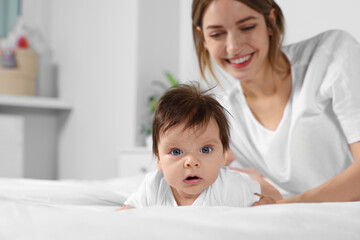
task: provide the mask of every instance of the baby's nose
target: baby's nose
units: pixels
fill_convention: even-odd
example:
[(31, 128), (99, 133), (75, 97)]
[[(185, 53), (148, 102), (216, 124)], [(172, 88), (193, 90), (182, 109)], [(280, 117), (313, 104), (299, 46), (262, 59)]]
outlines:
[(191, 155), (192, 156), (187, 156), (187, 157), (184, 163), (184, 167), (187, 168), (196, 167), (200, 167), (200, 163), (197, 159), (196, 157)]

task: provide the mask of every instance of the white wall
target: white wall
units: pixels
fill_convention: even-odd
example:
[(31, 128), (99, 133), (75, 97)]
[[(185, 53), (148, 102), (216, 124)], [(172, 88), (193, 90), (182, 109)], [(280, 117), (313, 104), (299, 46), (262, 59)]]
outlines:
[(180, 51), (179, 60), (180, 58), (179, 67), (179, 78), (185, 81), (194, 81), (200, 78), (200, 75), (198, 70), (198, 66), (195, 49), (193, 43), (192, 33), (192, 29), (191, 8), (192, 0), (181, 0), (180, 9), (180, 46), (179, 44)]
[(360, 8), (360, 0), (344, 0), (340, 1), (334, 0), (276, 0), (276, 1), (282, 9), (286, 20), (286, 36), (285, 43), (290, 43), (299, 41), (308, 38), (326, 30), (333, 29), (340, 29), (345, 30), (352, 34), (360, 42), (360, 29), (359, 25), (360, 21), (360, 16), (359, 12)]
[(180, 40), (179, 21), (179, 4), (182, 2), (178, 0), (139, 0), (138, 25), (138, 61), (136, 66), (137, 72), (137, 77), (138, 83), (137, 92), (136, 135), (136, 146), (144, 145), (144, 135), (141, 131), (141, 125), (144, 124), (144, 119), (148, 114), (148, 99), (157, 89), (153, 85), (154, 80), (160, 81), (166, 84), (167, 81), (164, 75), (164, 71), (168, 71), (178, 78), (179, 66), (179, 44)]
[(171, 71), (176, 77), (178, 73), (179, 55), (179, 21), (178, 0), (60, 0), (23, 0), (25, 20), (29, 26), (39, 30), (48, 42), (52, 51), (52, 62), (58, 67), (58, 93), (59, 97), (68, 101), (73, 105), (73, 109), (68, 116), (62, 114), (58, 155), (58, 178), (98, 179), (116, 177), (116, 160), (120, 150), (138, 145), (144, 144), (140, 129), (141, 118), (147, 107), (147, 99), (151, 93), (151, 81), (156, 80), (164, 80), (163, 71)]
[(58, 174), (58, 178), (77, 178), (96, 179), (107, 178), (116, 176), (116, 158), (121, 147), (130, 147), (134, 145), (135, 139), (136, 83), (137, 44), (138, 40), (137, 32), (138, 16), (138, 1), (118, 0), (53, 0), (51, 7), (51, 45), (54, 52), (54, 61), (58, 66), (59, 96), (71, 102), (73, 109), (70, 115), (64, 120), (60, 138)]

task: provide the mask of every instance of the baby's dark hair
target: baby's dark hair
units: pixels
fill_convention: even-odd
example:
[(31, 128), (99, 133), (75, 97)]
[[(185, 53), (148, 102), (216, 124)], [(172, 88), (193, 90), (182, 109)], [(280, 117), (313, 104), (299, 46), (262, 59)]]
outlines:
[(153, 147), (153, 153), (158, 157), (158, 144), (161, 135), (171, 128), (183, 123), (185, 123), (184, 131), (186, 129), (198, 127), (206, 127), (212, 117), (216, 122), (219, 128), (219, 136), (223, 146), (224, 151), (229, 150), (230, 128), (226, 115), (226, 109), (215, 99), (213, 95), (209, 93), (210, 89), (204, 91), (200, 89), (199, 84), (193, 83), (191, 84), (180, 84), (169, 89), (160, 99), (157, 105), (153, 121), (152, 129)]

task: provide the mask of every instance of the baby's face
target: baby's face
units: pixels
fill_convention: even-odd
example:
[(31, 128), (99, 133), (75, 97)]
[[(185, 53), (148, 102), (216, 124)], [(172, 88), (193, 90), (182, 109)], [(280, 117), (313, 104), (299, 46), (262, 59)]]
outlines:
[(218, 125), (214, 119), (211, 119), (206, 127), (200, 128), (192, 128), (184, 130), (184, 124), (181, 124), (168, 130), (165, 134), (161, 134), (158, 144), (158, 169), (163, 172), (166, 180), (171, 187), (174, 196), (178, 203), (185, 199), (188, 201), (194, 200), (199, 196), (201, 192), (215, 181), (218, 175), (220, 167), (225, 164), (224, 150), (220, 138)]

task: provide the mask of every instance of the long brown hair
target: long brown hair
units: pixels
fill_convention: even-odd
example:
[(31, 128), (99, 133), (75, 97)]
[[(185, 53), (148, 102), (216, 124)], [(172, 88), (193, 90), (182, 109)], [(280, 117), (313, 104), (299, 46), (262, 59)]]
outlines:
[[(284, 35), (285, 23), (283, 14), (280, 8), (274, 0), (234, 0), (245, 4), (249, 7), (263, 15), (266, 23), (273, 35), (269, 36), (270, 44), (268, 58), (271, 65), (275, 70), (281, 72), (285, 72), (289, 70), (289, 66), (287, 65), (280, 64), (278, 60), (281, 53), (281, 49)], [(205, 69), (208, 68), (211, 74), (216, 80), (220, 84), (217, 79), (212, 68), (209, 53), (204, 46), (204, 38), (203, 34), (199, 34), (197, 31), (198, 26), (202, 30), (202, 20), (205, 12), (210, 3), (215, 0), (193, 0), (192, 7), (192, 23), (193, 39), (197, 55), (201, 75), (205, 80)], [(272, 9), (276, 9), (275, 10), (276, 19), (275, 24), (269, 19), (269, 14)]]
[(226, 116), (226, 111), (222, 106), (209, 91), (211, 89), (204, 91), (200, 90), (199, 84), (193, 83), (191, 84), (180, 84), (169, 89), (160, 99), (157, 105), (153, 121), (152, 129), (153, 145), (153, 152), (156, 157), (158, 154), (158, 145), (160, 138), (160, 136), (170, 129), (182, 123), (185, 123), (185, 129), (200, 127), (206, 127), (211, 118), (215, 120), (219, 128), (219, 133), (224, 152), (229, 149), (230, 130), (229, 123)]

